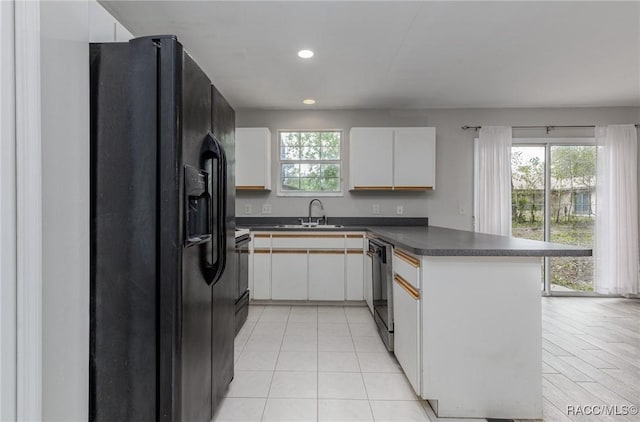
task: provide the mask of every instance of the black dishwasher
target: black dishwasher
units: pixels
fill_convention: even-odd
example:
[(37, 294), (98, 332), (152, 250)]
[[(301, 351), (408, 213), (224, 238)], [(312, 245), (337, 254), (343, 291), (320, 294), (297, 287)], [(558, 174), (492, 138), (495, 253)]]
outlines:
[(249, 295), (248, 284), (248, 267), (250, 235), (248, 230), (237, 230), (235, 240), (236, 262), (236, 271), (237, 279), (236, 283), (235, 322), (235, 332), (238, 333), (246, 321), (248, 316)]
[(393, 351), (394, 345), (394, 324), (393, 311), (392, 274), (392, 245), (377, 239), (369, 239), (369, 249), (368, 253), (372, 258), (372, 290), (373, 296), (374, 318), (377, 325), (378, 331), (386, 347), (389, 351)]

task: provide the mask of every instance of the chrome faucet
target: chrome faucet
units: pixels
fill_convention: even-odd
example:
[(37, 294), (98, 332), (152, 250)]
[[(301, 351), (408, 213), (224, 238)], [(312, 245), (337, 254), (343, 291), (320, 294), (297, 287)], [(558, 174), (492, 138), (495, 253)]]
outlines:
[[(315, 198), (317, 199), (312, 199), (309, 204), (308, 211), (308, 223), (311, 224), (312, 222), (312, 211), (313, 205), (316, 201), (319, 204), (320, 208), (323, 212), (322, 220), (323, 218), (325, 225), (326, 223), (326, 217), (324, 213), (324, 207), (322, 203), (319, 199)], [(318, 222), (319, 224), (319, 219)]]

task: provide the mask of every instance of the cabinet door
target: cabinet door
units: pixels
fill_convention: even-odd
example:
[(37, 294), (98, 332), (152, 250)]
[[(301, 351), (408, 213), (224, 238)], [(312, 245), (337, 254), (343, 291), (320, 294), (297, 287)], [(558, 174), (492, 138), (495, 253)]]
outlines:
[[(364, 284), (363, 288), (364, 294), (364, 298), (372, 314), (374, 313), (373, 306), (373, 299), (372, 282), (373, 284), (372, 275), (372, 267), (373, 263), (372, 258), (366, 251), (365, 255), (364, 274)], [(366, 248), (368, 250), (368, 244)]]
[(344, 250), (333, 250), (327, 251), (315, 250), (309, 250), (309, 300), (320, 300), (343, 301), (345, 297), (345, 286), (344, 282), (345, 266), (345, 257)]
[(274, 300), (308, 300), (307, 281), (307, 250), (298, 250), (284, 251), (272, 250), (272, 277), (271, 298)]
[(409, 284), (404, 280), (396, 275), (394, 278), (393, 289), (394, 323), (394, 352), (404, 372), (417, 394), (420, 394), (420, 376), (421, 372), (420, 363), (419, 301), (419, 294), (414, 286), (405, 287)]
[(392, 189), (393, 183), (393, 128), (352, 128), (350, 132), (349, 146), (349, 154), (350, 190), (381, 190)]
[(243, 190), (266, 190), (271, 189), (271, 156), (270, 145), (271, 135), (268, 128), (236, 128), (235, 148), (236, 164), (236, 189)]
[(253, 280), (252, 284), (252, 288), (250, 292), (252, 299), (263, 300), (267, 300), (271, 299), (271, 255), (269, 249), (257, 249), (252, 254), (253, 261), (252, 272), (249, 273)]
[(394, 131), (394, 188), (397, 190), (429, 190), (435, 188), (435, 128), (424, 127), (422, 128), (399, 128)]
[(346, 300), (360, 301), (364, 300), (364, 293), (363, 289), (364, 283), (364, 255), (362, 249), (358, 250), (354, 249), (347, 250), (346, 265)]

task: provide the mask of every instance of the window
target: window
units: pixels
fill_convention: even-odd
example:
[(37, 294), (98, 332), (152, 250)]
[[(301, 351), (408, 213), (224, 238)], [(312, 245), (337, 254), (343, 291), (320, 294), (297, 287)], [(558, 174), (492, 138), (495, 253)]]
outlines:
[(331, 196), (341, 195), (341, 131), (280, 131), (279, 136), (280, 158), (280, 176), (279, 195), (303, 196), (307, 194)]
[(574, 210), (575, 215), (589, 215), (592, 213), (591, 204), (591, 196), (590, 192), (575, 192), (573, 200)]

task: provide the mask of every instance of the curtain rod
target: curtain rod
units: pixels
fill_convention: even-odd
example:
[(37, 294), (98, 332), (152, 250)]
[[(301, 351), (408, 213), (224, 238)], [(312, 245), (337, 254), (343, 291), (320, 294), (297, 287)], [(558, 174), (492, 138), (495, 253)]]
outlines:
[[(552, 130), (558, 128), (595, 128), (597, 125), (546, 125), (544, 126), (512, 126), (512, 129), (533, 129), (542, 128), (546, 129), (547, 134)], [(460, 128), (464, 130), (473, 129), (477, 131), (483, 126), (473, 126), (465, 125)], [(635, 128), (640, 128), (640, 124), (635, 124)]]

